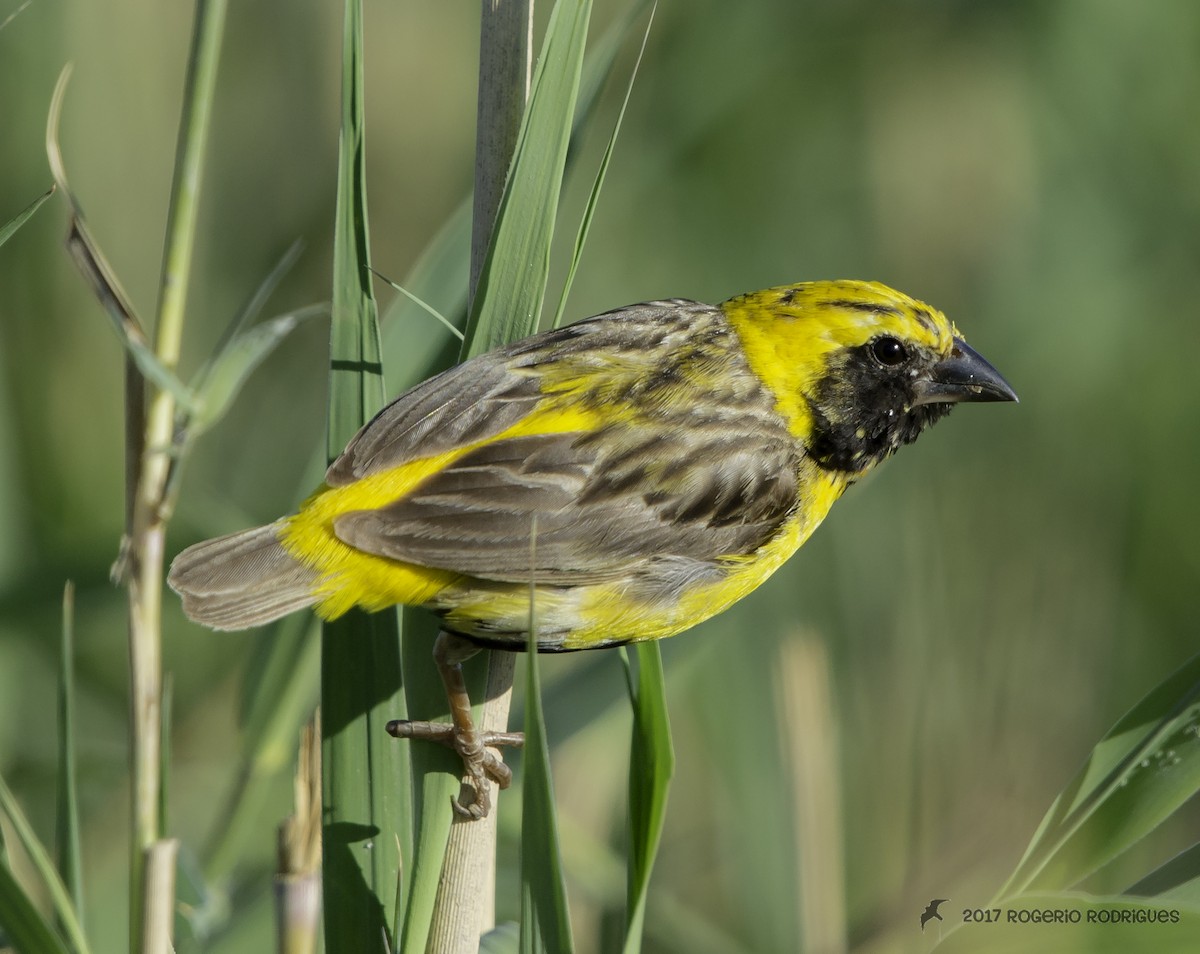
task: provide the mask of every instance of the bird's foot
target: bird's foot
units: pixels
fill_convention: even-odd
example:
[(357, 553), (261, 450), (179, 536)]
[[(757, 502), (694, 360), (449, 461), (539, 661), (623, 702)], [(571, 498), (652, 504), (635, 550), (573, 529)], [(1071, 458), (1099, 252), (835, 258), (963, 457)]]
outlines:
[(512, 778), (512, 772), (494, 749), (502, 746), (521, 747), (524, 742), (524, 733), (517, 732), (480, 731), (473, 726), (466, 728), (454, 724), (419, 721), (395, 720), (387, 724), (386, 729), (393, 737), (431, 741), (445, 746), (458, 753), (463, 762), (465, 773), (462, 790), (458, 798), (451, 800), (455, 812), (464, 818), (481, 819), (489, 813), (491, 806), (489, 780), (495, 782), (500, 789), (508, 789)]

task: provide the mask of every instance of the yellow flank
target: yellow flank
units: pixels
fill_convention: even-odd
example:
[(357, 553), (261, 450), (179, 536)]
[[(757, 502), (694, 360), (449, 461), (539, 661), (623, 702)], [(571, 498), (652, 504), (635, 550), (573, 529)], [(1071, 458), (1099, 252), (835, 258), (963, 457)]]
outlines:
[[(796, 514), (773, 539), (754, 553), (728, 557), (723, 561), (730, 571), (717, 583), (684, 591), (675, 603), (645, 603), (629, 600), (625, 583), (590, 587), (579, 607), (579, 620), (564, 642), (564, 649), (583, 649), (615, 640), (648, 641), (676, 635), (722, 612), (755, 590), (804, 544), (848, 486), (844, 475), (820, 471), (810, 465), (804, 486), (803, 498)], [(548, 611), (539, 604), (537, 612), (540, 617)]]
[(438, 594), (462, 579), (462, 574), (406, 563), (364, 552), (342, 542), (334, 532), (334, 520), (345, 513), (383, 508), (404, 498), (427, 479), (475, 449), (493, 440), (533, 434), (566, 433), (589, 430), (596, 425), (596, 415), (579, 407), (551, 407), (544, 403), (537, 411), (497, 435), (436, 455), (422, 458), (364, 477), (342, 487), (324, 485), (306, 500), (297, 513), (284, 519), (280, 538), (284, 547), (296, 560), (318, 571), (316, 613), (327, 619), (335, 619), (357, 606), (373, 612), (396, 604), (419, 605), (432, 602)]

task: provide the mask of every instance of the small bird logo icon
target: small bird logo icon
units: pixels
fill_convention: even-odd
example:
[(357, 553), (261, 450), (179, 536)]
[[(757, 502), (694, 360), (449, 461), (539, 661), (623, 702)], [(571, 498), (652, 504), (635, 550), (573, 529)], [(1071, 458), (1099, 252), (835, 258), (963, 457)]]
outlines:
[(936, 919), (940, 921), (944, 920), (938, 910), (938, 906), (950, 899), (932, 899), (928, 905), (920, 916), (920, 924), (923, 931), (927, 922), (932, 919)]

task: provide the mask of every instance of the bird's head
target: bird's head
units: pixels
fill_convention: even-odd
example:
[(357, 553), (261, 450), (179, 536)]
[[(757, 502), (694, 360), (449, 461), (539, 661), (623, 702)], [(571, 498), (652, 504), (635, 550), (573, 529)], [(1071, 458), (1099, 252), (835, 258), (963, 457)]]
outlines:
[(1016, 401), (1018, 396), (997, 371), (968, 345), (941, 312), (879, 283), (832, 280), (784, 286), (734, 298), (721, 305), (741, 340), (752, 368), (773, 392), (793, 434), (821, 467), (857, 475), (867, 470), (916, 437), (959, 402)]

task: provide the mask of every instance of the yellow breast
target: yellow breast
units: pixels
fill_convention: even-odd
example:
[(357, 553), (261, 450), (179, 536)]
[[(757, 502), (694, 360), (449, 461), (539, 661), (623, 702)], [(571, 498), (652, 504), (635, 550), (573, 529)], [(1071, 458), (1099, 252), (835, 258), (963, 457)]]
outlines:
[(823, 471), (807, 461), (801, 483), (800, 501), (795, 514), (768, 543), (751, 554), (728, 557), (723, 561), (727, 574), (718, 582), (686, 590), (673, 602), (640, 603), (629, 599), (627, 583), (605, 584), (588, 588), (579, 605), (577, 622), (564, 644), (565, 648), (581, 649), (614, 640), (642, 641), (664, 638), (677, 634), (723, 611), (758, 588), (807, 540), (848, 485), (845, 475)]

